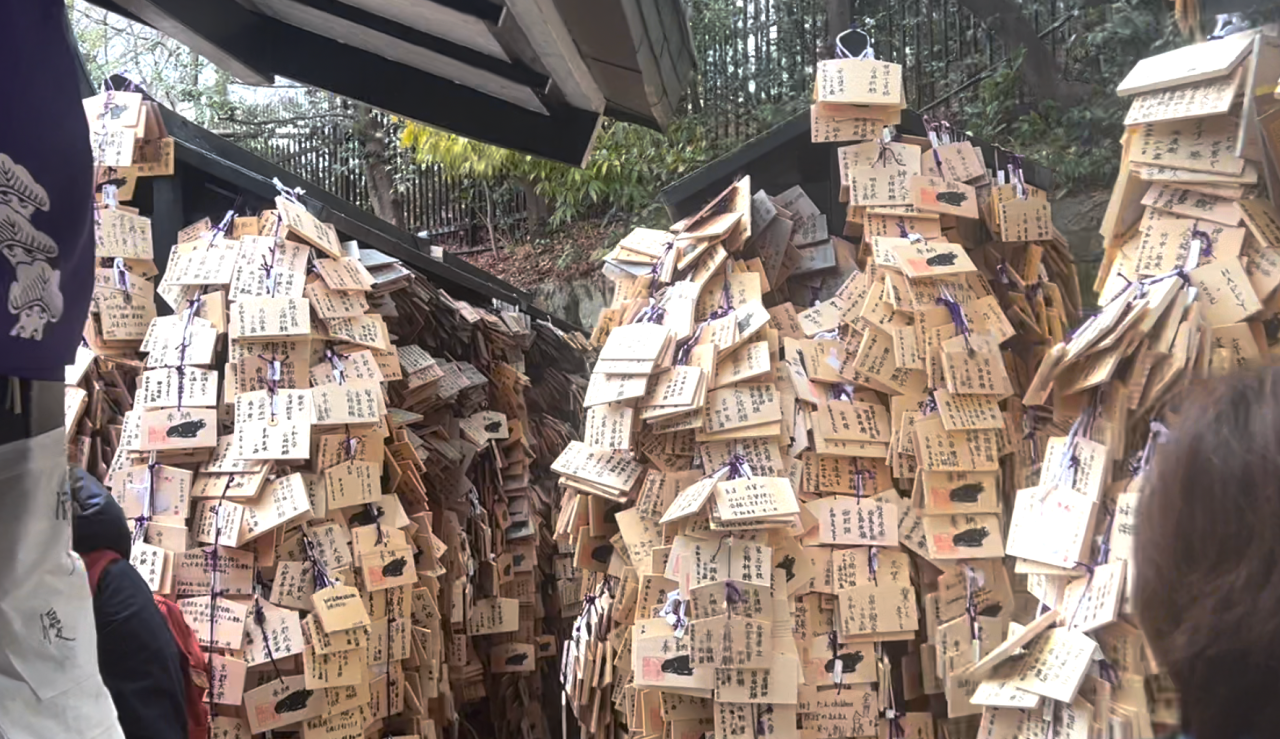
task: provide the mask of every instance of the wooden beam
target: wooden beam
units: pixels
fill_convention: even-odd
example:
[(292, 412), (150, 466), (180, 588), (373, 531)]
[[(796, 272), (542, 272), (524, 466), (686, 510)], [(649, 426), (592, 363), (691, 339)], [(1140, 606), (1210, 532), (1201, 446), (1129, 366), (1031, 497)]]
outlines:
[(247, 62), (207, 38), (196, 29), (182, 22), (152, 0), (114, 0), (118, 5), (147, 24), (179, 41), (246, 84), (269, 85), (274, 84), (274, 76), (268, 71)]
[(506, 0), (507, 11), (512, 14), (567, 102), (574, 107), (598, 113), (604, 110), (605, 98), (582, 58), (564, 21), (555, 7), (553, 0)]
[[(422, 30), (356, 6), (351, 0), (291, 0), (313, 10), (397, 39), (410, 45), (435, 52), (477, 69), (489, 72), (536, 90), (544, 90), (550, 80), (544, 69), (531, 67), (526, 58), (518, 56), (515, 62), (493, 56), (447, 39), (436, 33)], [(486, 34), (491, 42), (505, 56), (506, 51), (491, 31), (495, 26), (490, 26), (467, 14), (456, 14), (479, 24), (478, 32)], [(421, 2), (453, 12), (427, 0), (411, 0), (416, 3)], [(413, 14), (420, 26), (423, 20), (419, 14)], [(388, 0), (358, 0), (362, 2), (385, 2)], [(251, 5), (257, 0), (240, 0)], [(393, 0), (400, 3), (406, 0)]]
[(504, 8), (495, 0), (433, 0), (435, 3), (456, 11), (472, 16), (491, 25), (496, 25), (500, 19)]
[(431, 0), (340, 0), (344, 3), (384, 17), (403, 25), (450, 41), (505, 61), (511, 61), (486, 23), (475, 16), (440, 4)]
[[(166, 271), (172, 247), (176, 243), (179, 230), (187, 225), (184, 215), (184, 208), (181, 178), (183, 174), (183, 168), (175, 168), (175, 176), (144, 178), (151, 183), (152, 192), (151, 205), (151, 221), (153, 241), (156, 246), (153, 260), (162, 275)], [(156, 306), (160, 315), (172, 315), (172, 308), (164, 301), (156, 301)]]
[[(546, 116), (462, 85), (327, 37), (321, 36), (253, 11), (232, 0), (148, 0), (184, 26), (196, 29), (212, 44), (257, 69), (372, 105), (397, 115), (484, 142), (576, 166), (581, 164), (601, 116), (554, 100), (545, 100)], [(111, 0), (97, 0), (107, 6)]]
[(452, 57), (343, 18), (324, 12), (298, 0), (252, 0), (252, 4), (264, 14), (283, 22), (321, 36), (338, 40), (395, 62), (433, 74), (535, 112), (545, 114), (547, 110), (530, 87), (490, 71), (471, 65)]

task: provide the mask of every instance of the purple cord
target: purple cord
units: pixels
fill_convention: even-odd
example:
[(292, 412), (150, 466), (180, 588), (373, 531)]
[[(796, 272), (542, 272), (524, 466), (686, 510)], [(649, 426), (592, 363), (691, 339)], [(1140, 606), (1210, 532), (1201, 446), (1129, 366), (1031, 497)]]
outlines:
[(965, 343), (971, 353), (974, 351), (970, 342), (970, 330), (968, 322), (964, 315), (963, 310), (959, 303), (948, 294), (945, 293), (936, 299), (937, 304), (947, 308), (949, 312), (951, 319), (957, 330), (964, 338)]
[(745, 457), (736, 453), (731, 455), (728, 462), (723, 469), (727, 468), (729, 471), (726, 480), (733, 480), (745, 477), (749, 479), (753, 476), (752, 471)]
[(305, 534), (301, 536), (305, 551), (304, 557), (312, 566), (314, 585), (314, 590), (319, 591), (333, 586), (334, 584), (318, 554), (318, 547), (309, 535)]
[(1017, 154), (1011, 154), (1011, 165), (1014, 177), (1021, 190), (1021, 198), (1025, 200), (1029, 195), (1029, 191), (1026, 185), (1022, 165), (1022, 157)]

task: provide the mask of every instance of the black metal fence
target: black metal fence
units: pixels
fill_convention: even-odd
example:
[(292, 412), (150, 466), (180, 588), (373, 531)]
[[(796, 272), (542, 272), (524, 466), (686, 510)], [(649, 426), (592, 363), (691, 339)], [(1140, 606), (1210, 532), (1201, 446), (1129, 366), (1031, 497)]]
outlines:
[[(753, 137), (784, 116), (808, 107), (817, 60), (834, 56), (828, 14), (832, 0), (687, 0), (700, 69), (689, 108), (702, 115), (713, 141), (738, 141)], [(876, 57), (903, 65), (907, 106), (942, 118), (958, 116), (966, 95), (974, 93), (978, 84), (1008, 61), (1011, 52), (992, 29), (954, 0), (846, 0), (847, 19), (855, 22), (871, 36)], [(1097, 25), (1077, 13), (1065, 0), (1021, 0), (1018, 5), (1034, 33), (1046, 44), (1068, 79), (1081, 60), (1069, 52), (1081, 32)], [(862, 44), (860, 36), (850, 40)]]
[[(352, 130), (356, 114), (350, 102), (329, 94), (311, 90), (276, 90), (268, 101), (253, 105), (253, 116), (242, 118), (233, 113), (222, 117), (212, 125), (216, 132), (249, 150), (332, 193), (367, 210), (373, 211), (360, 145)], [(472, 183), (448, 175), (441, 166), (416, 162), (389, 140), (388, 147), (395, 155), (389, 168), (399, 205), (401, 221), (407, 230), (449, 242), (472, 244), (489, 214), (484, 194)], [(525, 207), (524, 197), (517, 188), (500, 188), (494, 198), (492, 219), (496, 228), (523, 218)], [(394, 136), (394, 130), (385, 114), (374, 112), (376, 128)]]
[[(988, 26), (954, 0), (873, 0), (854, 4), (864, 10), (866, 26), (874, 39), (877, 56), (903, 65), (908, 105), (921, 112), (934, 112), (1008, 60), (1011, 51)], [(1034, 32), (1049, 48), (1060, 65), (1069, 66), (1068, 46), (1080, 24), (1079, 18), (1064, 0), (1025, 0), (1017, 4)]]

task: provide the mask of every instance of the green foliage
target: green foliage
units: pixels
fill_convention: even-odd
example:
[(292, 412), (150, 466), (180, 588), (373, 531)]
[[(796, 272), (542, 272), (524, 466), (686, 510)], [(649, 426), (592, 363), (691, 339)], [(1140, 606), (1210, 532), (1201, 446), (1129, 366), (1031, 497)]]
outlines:
[[(827, 41), (827, 9), (834, 4), (829, 0), (684, 0), (698, 63), (689, 98), (690, 109), (719, 151), (721, 142), (729, 148), (759, 134), (809, 105), (816, 64)], [(873, 12), (870, 7), (894, 0), (861, 0), (853, 5), (861, 20), (875, 22), (865, 14)]]
[(1010, 137), (1017, 152), (1053, 170), (1061, 194), (1080, 187), (1109, 185), (1116, 175), (1121, 153), (1119, 140), (1123, 132), (1123, 118), (1128, 108), (1127, 102), (1118, 101), (1112, 96), (1099, 96), (1095, 94), (1094, 99), (1085, 104), (1064, 108), (1051, 101), (1014, 122), (1010, 130)]
[(1123, 120), (1131, 101), (1117, 97), (1113, 89), (1139, 59), (1183, 44), (1163, 0), (1123, 0), (1108, 6), (1081, 10), (1081, 26), (1090, 30), (1077, 34), (1066, 48), (1065, 67), (1071, 71), (1070, 81), (1091, 84), (1092, 90), (1086, 101), (1067, 107), (1051, 101), (1037, 101), (1033, 91), (1025, 90), (1018, 70), (1024, 56), (1020, 50), (978, 86), (975, 93), (961, 99), (957, 116), (967, 132), (1022, 155), (1053, 170), (1060, 194), (1075, 189), (1106, 186), (1114, 181), (1120, 157), (1120, 140), (1124, 131)]
[(667, 135), (629, 123), (606, 121), (598, 137), (590, 160), (585, 168), (575, 168), (529, 158), (525, 178), (535, 183), (537, 193), (548, 200), (553, 209), (552, 224), (558, 225), (591, 213), (642, 213), (653, 205), (659, 189), (703, 164), (707, 159), (707, 150), (700, 127), (688, 121), (676, 124)]
[(506, 177), (514, 176), (519, 159), (526, 157), (515, 152), (443, 132), (421, 124), (408, 123), (401, 136), (401, 145), (415, 151), (420, 162), (440, 164), (450, 175), (467, 178), (496, 180)]
[(577, 246), (571, 245), (564, 249), (557, 261), (556, 265), (559, 270), (568, 270), (573, 264), (582, 260), (585, 256)]
[(1050, 101), (1026, 105), (1019, 102), (1018, 88), (1021, 82), (1018, 72), (1020, 53), (1012, 63), (984, 80), (975, 96), (962, 108), (965, 127), (968, 132), (1019, 154), (1052, 170), (1061, 194), (1070, 189), (1105, 185), (1114, 179), (1120, 155), (1119, 146), (1127, 104), (1108, 92), (1097, 90), (1086, 103), (1066, 108)]
[(401, 145), (413, 151), (421, 163), (442, 165), (447, 174), (484, 187), (498, 189), (515, 180), (546, 200), (550, 210), (548, 224), (554, 228), (582, 218), (643, 213), (653, 206), (658, 189), (706, 162), (709, 152), (700, 127), (691, 120), (677, 122), (666, 135), (632, 124), (606, 119), (586, 167), (579, 168), (535, 158), (433, 129), (419, 124), (407, 124), (401, 137)]
[(1114, 88), (1136, 63), (1145, 57), (1181, 46), (1187, 43), (1181, 36), (1173, 19), (1170, 4), (1165, 0), (1121, 0), (1110, 4), (1080, 11), (1081, 25), (1085, 30), (1078, 34), (1067, 49), (1067, 66), (1071, 71), (1074, 79), (1106, 88), (1106, 94), (1113, 94)]

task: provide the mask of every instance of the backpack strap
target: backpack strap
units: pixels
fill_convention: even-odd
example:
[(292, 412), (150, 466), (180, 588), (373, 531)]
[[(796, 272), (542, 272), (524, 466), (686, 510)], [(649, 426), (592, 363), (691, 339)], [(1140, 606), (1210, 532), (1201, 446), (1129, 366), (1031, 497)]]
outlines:
[(114, 562), (123, 559), (119, 553), (110, 549), (100, 549), (88, 553), (82, 556), (87, 571), (91, 595), (96, 596), (99, 579), (106, 567)]
[(166, 621), (179, 652), (180, 663), (184, 671), (185, 704), (187, 719), (187, 739), (209, 739), (210, 713), (205, 700), (210, 684), (210, 677), (205, 656), (201, 649), (197, 638), (177, 604), (158, 594), (153, 594), (153, 599), (159, 611)]

